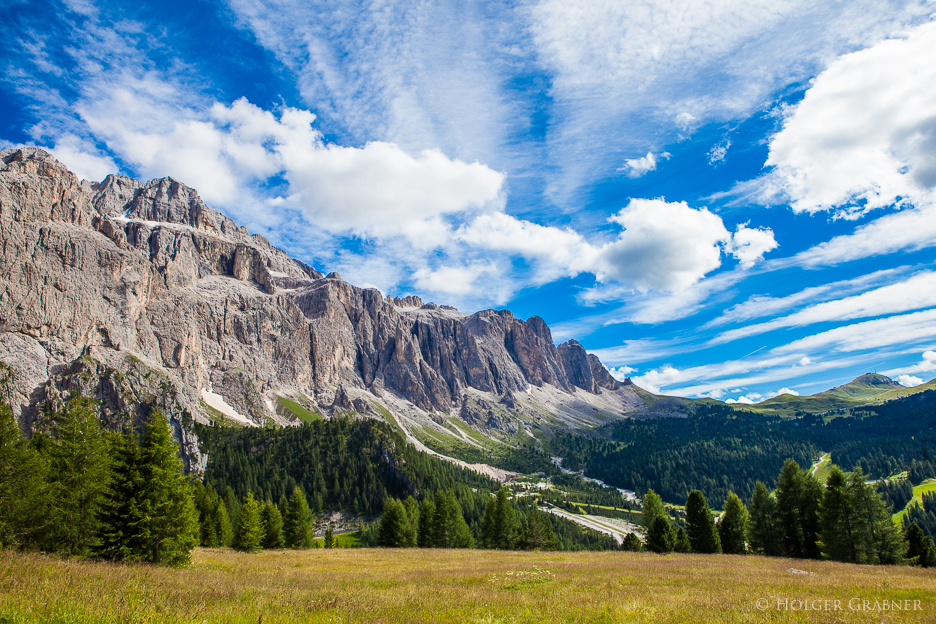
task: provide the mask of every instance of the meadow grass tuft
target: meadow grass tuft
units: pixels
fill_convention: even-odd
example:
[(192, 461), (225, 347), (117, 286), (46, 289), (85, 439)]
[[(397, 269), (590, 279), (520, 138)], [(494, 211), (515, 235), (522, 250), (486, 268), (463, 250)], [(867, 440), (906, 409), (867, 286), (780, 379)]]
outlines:
[[(646, 554), (613, 552), (549, 553), (456, 550), (322, 549), (245, 554), (223, 549), (196, 549), (190, 566), (183, 569), (62, 559), (40, 554), (0, 552), (0, 623), (212, 623), (379, 622), (574, 623), (685, 622), (936, 622), (936, 572), (905, 567), (878, 567), (760, 557)], [(792, 573), (791, 567), (811, 574)]]

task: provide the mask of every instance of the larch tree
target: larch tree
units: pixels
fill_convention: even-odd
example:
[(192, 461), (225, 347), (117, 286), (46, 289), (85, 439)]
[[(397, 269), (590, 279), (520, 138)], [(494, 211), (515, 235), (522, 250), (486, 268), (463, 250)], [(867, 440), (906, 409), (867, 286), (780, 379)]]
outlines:
[(686, 505), (686, 531), (692, 548), (692, 552), (709, 554), (722, 552), (719, 537), (712, 514), (702, 493), (698, 490), (693, 490), (688, 495)]
[(108, 461), (105, 435), (100, 426), (96, 402), (76, 394), (67, 401), (62, 411), (54, 415), (55, 438), (48, 448), (49, 465), (50, 505), (47, 528), (43, 541), (43, 549), (73, 555), (88, 555), (97, 542), (99, 524), (98, 515), (106, 484)]
[(248, 492), (244, 500), (237, 526), (234, 533), (233, 548), (245, 552), (256, 552), (260, 550), (264, 539), (264, 524), (261, 517), (261, 506), (254, 498), (252, 493)]
[(310, 548), (313, 542), (313, 515), (309, 507), (304, 493), (301, 488), (295, 487), (292, 492), (288, 503), (286, 516), (284, 520), (283, 530), (285, 545), (290, 548)]
[(722, 550), (723, 554), (746, 554), (746, 530), (748, 518), (748, 512), (740, 498), (733, 492), (729, 492), (725, 506), (725, 511), (719, 523), (718, 527)]

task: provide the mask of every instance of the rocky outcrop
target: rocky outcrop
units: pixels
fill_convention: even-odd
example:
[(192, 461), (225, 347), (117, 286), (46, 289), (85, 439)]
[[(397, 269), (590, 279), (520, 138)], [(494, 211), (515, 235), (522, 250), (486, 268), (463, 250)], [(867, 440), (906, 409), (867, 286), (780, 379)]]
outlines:
[[(467, 316), (450, 307), (424, 303), (419, 297), (383, 297), (378, 290), (354, 287), (334, 272), (324, 276), (204, 204), (196, 191), (170, 178), (143, 183), (122, 176), (109, 176), (99, 184), (81, 181), (42, 149), (0, 151), (0, 314), (9, 328), (0, 338), (0, 359), (21, 370), (14, 393), (25, 424), (36, 418), (38, 403), (75, 385), (65, 379), (82, 375), (98, 380), (93, 389), (113, 410), (138, 410), (124, 392), (101, 390), (112, 369), (127, 377), (129, 356), (176, 388), (169, 402), (200, 421), (213, 415), (201, 398), (218, 395), (229, 411), (254, 423), (285, 422), (276, 396), (304, 396), (326, 413), (373, 410), (374, 401), (412, 405), (416, 411), (465, 415), (479, 425), (506, 428), (504, 419), (461, 407), (469, 391), (486, 393), (505, 410), (523, 411), (514, 398), (535, 388), (554, 389), (562, 396), (583, 398), (623, 390), (598, 361), (573, 340), (556, 347), (545, 321), (535, 316), (523, 322), (507, 311), (486, 310)], [(98, 362), (93, 373), (83, 368), (82, 356)], [(632, 405), (630, 394), (614, 405)]]

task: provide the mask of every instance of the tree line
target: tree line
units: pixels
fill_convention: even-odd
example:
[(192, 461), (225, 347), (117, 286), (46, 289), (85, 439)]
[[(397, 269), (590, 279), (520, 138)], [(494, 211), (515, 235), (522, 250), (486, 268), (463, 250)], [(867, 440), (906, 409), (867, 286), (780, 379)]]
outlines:
[(155, 409), (142, 427), (107, 433), (101, 428), (96, 402), (75, 394), (58, 410), (48, 411), (50, 430), (37, 432), (29, 439), (24, 438), (9, 406), (0, 404), (0, 546), (27, 548), (73, 556), (94, 556), (108, 559), (174, 565), (188, 563), (191, 550), (197, 545), (199, 524), (190, 481), (182, 472), (182, 464), (166, 418)]
[(936, 565), (936, 547), (916, 524), (908, 523), (902, 530), (893, 523), (890, 509), (859, 467), (847, 475), (834, 465), (824, 485), (809, 471), (801, 469), (795, 460), (787, 459), (771, 492), (761, 480), (756, 483), (750, 505), (746, 506), (736, 494), (729, 492), (722, 516), (717, 523), (702, 493), (698, 489), (689, 492), (685, 507), (685, 528), (672, 523), (660, 496), (650, 489), (643, 498), (643, 524), (646, 532), (645, 549), (658, 553), (677, 552), (747, 554), (841, 561), (850, 563), (892, 565), (906, 563), (928, 567)]
[(564, 457), (565, 465), (611, 485), (643, 493), (652, 488), (665, 500), (672, 503), (682, 500), (688, 490), (697, 489), (708, 492), (710, 500), (719, 507), (726, 502), (730, 490), (748, 501), (753, 495), (756, 481), (770, 481), (781, 469), (786, 457), (808, 466), (821, 452), (830, 452), (838, 465), (859, 466), (870, 478), (885, 478), (909, 469), (912, 482), (936, 475), (936, 467), (929, 449), (936, 446), (936, 391), (928, 391), (878, 405), (852, 410), (850, 415), (829, 420), (805, 413), (798, 418), (786, 419), (736, 410), (724, 405), (703, 405), (689, 418), (630, 419), (607, 425), (590, 436), (559, 431), (550, 442), (550, 453)]

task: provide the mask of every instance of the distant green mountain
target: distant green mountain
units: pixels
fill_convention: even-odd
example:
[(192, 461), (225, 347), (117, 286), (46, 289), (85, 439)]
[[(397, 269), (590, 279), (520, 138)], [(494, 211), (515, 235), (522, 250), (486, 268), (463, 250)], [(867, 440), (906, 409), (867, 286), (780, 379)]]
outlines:
[(763, 414), (784, 417), (793, 417), (798, 412), (821, 413), (871, 404), (879, 404), (889, 400), (919, 393), (929, 389), (936, 389), (936, 379), (915, 387), (908, 388), (881, 374), (869, 373), (860, 376), (847, 384), (817, 394), (806, 396), (796, 396), (785, 394), (751, 405), (736, 405), (736, 408)]

